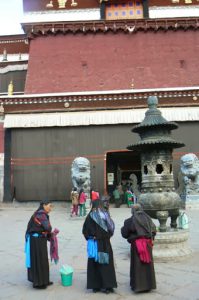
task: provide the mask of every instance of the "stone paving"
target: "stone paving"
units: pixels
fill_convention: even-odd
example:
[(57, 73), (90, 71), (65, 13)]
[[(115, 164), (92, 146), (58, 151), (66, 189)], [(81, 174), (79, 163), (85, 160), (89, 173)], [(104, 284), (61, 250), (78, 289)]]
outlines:
[[(87, 262), (86, 251), (86, 242), (83, 237), (81, 232), (84, 219), (79, 217), (70, 219), (70, 207), (65, 203), (55, 204), (54, 209), (50, 215), (52, 226), (60, 229), (59, 238), (59, 250), (60, 260), (57, 266), (50, 262), (50, 271), (51, 279), (55, 284), (44, 290), (39, 290), (33, 289), (31, 284), (26, 280), (26, 272), (24, 260), (24, 233), (29, 219), (33, 211), (37, 208), (37, 204), (15, 204), (10, 205), (0, 204), (0, 224), (1, 228), (0, 243), (0, 299), (19, 300), (46, 299), (55, 300), (60, 300), (64, 299), (71, 300), (85, 299), (96, 300), (106, 297), (112, 300), (128, 299), (149, 300), (199, 300), (199, 209), (188, 208), (187, 213), (190, 220), (190, 235), (189, 242), (193, 252), (191, 256), (183, 260), (176, 261), (172, 261), (165, 263), (155, 263), (157, 286), (157, 290), (144, 294), (134, 294), (129, 287), (129, 246), (125, 239), (121, 239), (120, 230), (124, 219), (130, 216), (130, 211), (127, 207), (115, 208), (111, 208), (111, 214), (116, 224), (115, 236), (112, 239), (118, 287), (113, 294), (106, 295), (101, 293), (94, 294), (90, 291), (86, 290), (86, 266)], [(71, 265), (74, 269), (73, 285), (69, 287), (62, 286), (59, 271), (63, 263)]]

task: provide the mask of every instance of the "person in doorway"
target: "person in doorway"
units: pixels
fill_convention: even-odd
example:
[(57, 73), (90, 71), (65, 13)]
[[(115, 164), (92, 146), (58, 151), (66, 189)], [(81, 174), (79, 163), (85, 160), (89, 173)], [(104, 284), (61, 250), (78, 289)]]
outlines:
[(75, 215), (76, 216), (78, 216), (78, 206), (79, 192), (78, 194), (77, 189), (75, 186), (71, 192), (71, 198), (72, 204), (71, 217)]
[(113, 195), (116, 209), (117, 208), (119, 208), (121, 203), (120, 200), (120, 193), (118, 187), (119, 186), (116, 186), (113, 192)]
[(31, 217), (28, 223), (25, 237), (26, 241), (25, 249), (26, 255), (26, 264), (28, 276), (28, 280), (33, 283), (33, 288), (44, 289), (53, 283), (49, 279), (49, 267), (47, 245), (47, 240), (50, 241), (52, 228), (49, 219), (49, 213), (51, 212), (52, 206), (51, 201), (45, 200), (41, 202), (39, 207), (34, 213)]
[(120, 205), (124, 203), (124, 194), (126, 190), (126, 186), (121, 182), (122, 183), (118, 184), (118, 189), (120, 196)]
[(124, 221), (124, 225), (121, 229), (121, 233), (123, 238), (127, 239), (131, 246), (131, 253), (130, 276), (130, 283), (131, 289), (135, 292), (146, 292), (156, 288), (156, 283), (152, 252), (153, 242), (154, 238), (156, 234), (156, 227), (149, 216), (144, 212), (140, 204), (134, 204), (132, 208), (132, 216)]
[(81, 189), (79, 195), (79, 205), (80, 209), (79, 216), (85, 216), (86, 214), (86, 207), (85, 205), (87, 196), (85, 195), (87, 194), (85, 194), (83, 189)]
[(92, 203), (92, 208), (85, 221), (83, 225), (82, 233), (87, 241), (88, 262), (87, 267), (87, 289), (93, 289), (93, 292), (101, 291), (107, 293), (112, 293), (117, 286), (114, 264), (113, 259), (113, 253), (110, 241), (110, 239), (114, 232), (114, 223), (109, 214), (104, 212), (103, 205), (98, 199)]
[(130, 187), (127, 187), (127, 189), (125, 193), (125, 201), (128, 207), (132, 207), (132, 206), (134, 202), (134, 194), (131, 192)]

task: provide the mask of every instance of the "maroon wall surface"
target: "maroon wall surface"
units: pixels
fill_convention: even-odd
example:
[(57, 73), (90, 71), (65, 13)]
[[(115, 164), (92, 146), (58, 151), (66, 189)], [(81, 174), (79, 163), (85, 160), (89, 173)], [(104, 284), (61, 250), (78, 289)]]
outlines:
[(155, 33), (151, 31), (128, 34), (121, 32), (113, 33), (81, 34), (71, 35), (73, 34), (38, 37), (32, 40), (30, 44), (30, 56), (26, 84), (25, 89), (25, 93), (35, 93), (66, 92), (104, 90), (127, 89), (131, 88), (132, 78), (136, 89), (145, 88), (177, 87), (192, 86), (199, 85), (198, 71), (199, 69), (199, 36), (198, 31), (159, 31)]
[(0, 153), (4, 153), (4, 132), (3, 123), (0, 123)]

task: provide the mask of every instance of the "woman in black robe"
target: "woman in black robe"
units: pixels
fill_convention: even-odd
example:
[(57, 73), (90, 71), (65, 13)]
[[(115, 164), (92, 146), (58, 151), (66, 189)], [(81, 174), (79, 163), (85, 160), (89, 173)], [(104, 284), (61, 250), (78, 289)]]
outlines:
[(47, 246), (47, 242), (50, 238), (52, 229), (49, 219), (49, 214), (52, 208), (52, 204), (46, 200), (41, 202), (39, 207), (34, 213), (31, 217), (28, 224), (26, 232), (26, 264), (28, 276), (28, 280), (33, 283), (33, 287), (36, 288), (43, 289), (52, 284), (49, 279), (49, 267)]
[(132, 217), (131, 217), (124, 221), (124, 225), (121, 229), (121, 233), (123, 238), (127, 239), (131, 246), (131, 253), (130, 276), (130, 283), (131, 289), (135, 292), (146, 292), (156, 288), (156, 283), (152, 252), (153, 239), (154, 239), (156, 232), (156, 227), (149, 216), (145, 213), (139, 204), (135, 204), (132, 208)]
[(110, 239), (114, 232), (114, 223), (110, 216), (109, 211), (104, 210), (101, 205), (100, 201), (97, 200), (92, 203), (92, 208), (86, 219), (84, 223), (82, 232), (84, 236), (88, 243), (94, 241), (97, 245), (97, 252), (95, 258), (88, 258), (87, 271), (87, 289), (93, 289), (93, 293), (94, 292), (102, 291), (108, 294), (115, 291), (112, 289), (117, 287), (117, 286), (113, 257), (113, 253), (110, 241)]

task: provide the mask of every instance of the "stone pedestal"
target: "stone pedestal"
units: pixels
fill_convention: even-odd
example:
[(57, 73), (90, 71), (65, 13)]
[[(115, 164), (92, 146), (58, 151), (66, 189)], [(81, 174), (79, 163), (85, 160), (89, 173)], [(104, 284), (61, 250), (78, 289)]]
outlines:
[(199, 207), (199, 194), (197, 195), (185, 195), (185, 208), (188, 209), (198, 209)]
[(199, 202), (199, 194), (195, 194), (193, 195), (186, 195), (186, 202)]
[(166, 232), (158, 232), (156, 236), (153, 249), (153, 253), (154, 261), (166, 262), (168, 261), (175, 260), (175, 261), (179, 259), (185, 258), (190, 255), (192, 251), (188, 244), (189, 232), (189, 230), (179, 229), (175, 230), (171, 230)]

